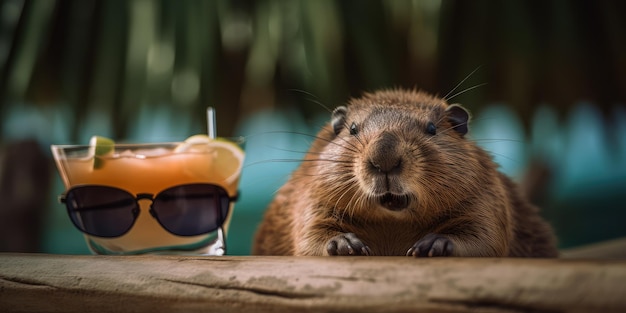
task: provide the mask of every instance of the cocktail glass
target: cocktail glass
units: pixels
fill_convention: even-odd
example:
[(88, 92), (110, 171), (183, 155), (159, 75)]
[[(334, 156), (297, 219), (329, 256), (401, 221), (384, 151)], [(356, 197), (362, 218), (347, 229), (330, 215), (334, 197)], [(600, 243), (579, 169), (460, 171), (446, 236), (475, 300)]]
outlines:
[[(170, 187), (184, 184), (201, 183), (215, 184), (225, 189), (230, 197), (236, 198), (243, 160), (243, 138), (227, 139), (218, 138), (207, 142), (190, 144), (182, 142), (135, 144), (114, 144), (109, 152), (101, 156), (95, 153), (95, 147), (90, 145), (52, 145), (51, 147), (57, 167), (67, 190), (78, 185), (100, 185), (116, 187), (128, 191), (131, 195), (146, 194), (156, 194)], [(131, 229), (121, 237), (107, 238), (84, 234), (89, 249), (95, 254), (139, 254), (143, 253), (164, 254), (224, 255), (226, 251), (226, 237), (235, 203), (230, 203), (229, 212), (223, 224), (215, 231), (205, 234), (190, 236), (181, 236), (173, 234), (164, 229), (150, 213), (151, 199), (137, 199), (140, 211)]]

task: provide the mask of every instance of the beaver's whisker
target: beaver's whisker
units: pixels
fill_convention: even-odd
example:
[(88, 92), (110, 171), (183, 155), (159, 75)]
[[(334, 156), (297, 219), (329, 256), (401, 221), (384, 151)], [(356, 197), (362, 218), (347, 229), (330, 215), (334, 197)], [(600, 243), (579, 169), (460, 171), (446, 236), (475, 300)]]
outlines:
[[(354, 151), (356, 153), (361, 149), (358, 147), (353, 143), (347, 140), (343, 137), (339, 137), (338, 135), (337, 139), (339, 139), (343, 142), (351, 147), (353, 149), (350, 151)], [(358, 139), (357, 140), (363, 147), (362, 141), (361, 143), (357, 136), (354, 137)]]
[(288, 89), (288, 91), (298, 92), (311, 97), (312, 98), (307, 98), (305, 99), (319, 105), (330, 113), (332, 113), (333, 110), (332, 110), (327, 106), (325, 104), (318, 100), (319, 98), (315, 95), (312, 93), (301, 89), (291, 88), (292, 89)]
[(447, 101), (460, 95), (467, 92), (480, 87), (487, 85), (489, 83), (480, 83), (482, 84), (475, 85), (471, 87), (469, 87), (458, 92), (451, 96), (447, 99), (445, 100)]
[(470, 73), (462, 80), (451, 90), (443, 97), (441, 98), (447, 102), (450, 99), (454, 97), (449, 97), (449, 95), (452, 93), (470, 77), (477, 71), (482, 67), (480, 66), (479, 66)]
[[(333, 144), (350, 151), (353, 152), (358, 153), (359, 149), (352, 143), (348, 141), (341, 137), (337, 137), (339, 140), (340, 138), (343, 143), (347, 144), (347, 146), (339, 143), (333, 140), (332, 140), (317, 136), (311, 136), (313, 137), (328, 143)], [(348, 147), (349, 145), (350, 149)]]
[(255, 166), (263, 164), (274, 163), (299, 163), (303, 160), (301, 159), (269, 159), (265, 160), (260, 160), (244, 164), (243, 168), (246, 168), (251, 166)]
[[(342, 220), (346, 213), (351, 219), (354, 218), (354, 213), (356, 212), (356, 208), (358, 204), (359, 203), (353, 203), (358, 193), (359, 192), (353, 191), (355, 184), (350, 184), (342, 196), (342, 198), (345, 194), (352, 193), (352, 197), (350, 198), (346, 204), (346, 207), (343, 209)], [(358, 197), (357, 200), (358, 202)]]
[(327, 162), (339, 164), (354, 164), (354, 161), (350, 160), (345, 160), (327, 159), (303, 159), (302, 162)]
[[(345, 208), (341, 208), (340, 205), (341, 199), (350, 191), (350, 185), (343, 184), (338, 188), (328, 190), (326, 200), (325, 207), (332, 207), (332, 215), (338, 216), (342, 222), (345, 212)], [(330, 206), (331, 200), (336, 198), (334, 205)]]
[[(359, 147), (355, 146), (353, 142), (347, 141), (345, 138), (339, 137), (336, 138), (341, 139), (341, 142), (348, 145), (344, 145), (332, 139), (329, 139), (315, 135), (300, 132), (292, 131), (269, 131), (263, 133), (268, 134), (289, 134), (298, 135), (311, 138), (320, 140), (346, 149), (356, 153), (359, 151)], [(256, 137), (261, 134), (255, 134)]]
[(509, 142), (523, 144), (525, 144), (525, 141), (520, 139), (502, 138), (474, 138), (471, 140), (477, 143), (490, 143)]

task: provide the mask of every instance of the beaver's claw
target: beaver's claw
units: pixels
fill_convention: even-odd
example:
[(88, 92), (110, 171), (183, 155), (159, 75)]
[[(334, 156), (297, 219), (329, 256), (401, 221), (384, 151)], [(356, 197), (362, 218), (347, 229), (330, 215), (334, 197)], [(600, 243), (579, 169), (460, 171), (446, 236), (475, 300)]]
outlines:
[(328, 242), (327, 247), (327, 251), (329, 255), (340, 255), (344, 256), (355, 255), (364, 255), (368, 256), (371, 255), (371, 251), (369, 247), (362, 242), (354, 233), (343, 233), (332, 238)]

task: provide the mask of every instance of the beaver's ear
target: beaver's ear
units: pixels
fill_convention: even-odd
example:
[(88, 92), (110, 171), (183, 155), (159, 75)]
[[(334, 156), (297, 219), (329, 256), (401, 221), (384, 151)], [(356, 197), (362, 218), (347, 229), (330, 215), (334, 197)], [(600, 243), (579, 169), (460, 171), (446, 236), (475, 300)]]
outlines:
[(448, 120), (452, 125), (453, 129), (459, 133), (459, 134), (464, 135), (468, 132), (469, 128), (468, 126), (470, 118), (470, 113), (464, 108), (458, 104), (451, 104), (446, 110)]
[(334, 131), (335, 135), (338, 135), (341, 131), (345, 124), (347, 109), (345, 106), (338, 106), (332, 113), (331, 124)]

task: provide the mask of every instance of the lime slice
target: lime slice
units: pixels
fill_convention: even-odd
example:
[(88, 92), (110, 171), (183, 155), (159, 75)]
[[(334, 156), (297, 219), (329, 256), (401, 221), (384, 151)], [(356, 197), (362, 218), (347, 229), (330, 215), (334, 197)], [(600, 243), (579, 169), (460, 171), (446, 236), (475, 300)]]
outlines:
[(103, 157), (105, 156), (112, 155), (114, 150), (114, 146), (115, 142), (112, 139), (100, 136), (92, 136), (89, 143), (90, 147), (90, 155), (94, 155), (94, 159), (93, 168), (98, 169), (104, 166), (104, 161)]
[(188, 138), (175, 149), (175, 153), (209, 153), (213, 154), (212, 163), (212, 171), (220, 177), (223, 177), (227, 183), (238, 177), (242, 168), (244, 157), (244, 152), (240, 146), (234, 142), (223, 138), (212, 139), (206, 135), (195, 135)]
[(192, 150), (204, 149), (208, 143), (212, 143), (215, 139), (212, 139), (206, 135), (198, 134), (200, 135), (194, 135), (188, 138), (181, 144), (175, 148), (175, 152), (179, 153), (180, 152), (184, 152), (194, 149)]

